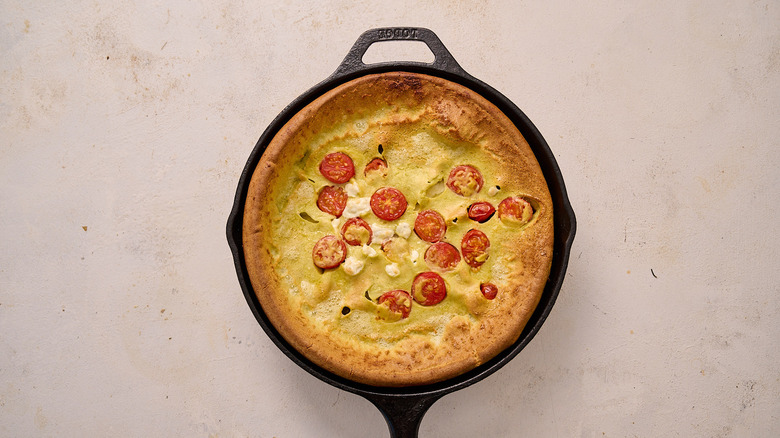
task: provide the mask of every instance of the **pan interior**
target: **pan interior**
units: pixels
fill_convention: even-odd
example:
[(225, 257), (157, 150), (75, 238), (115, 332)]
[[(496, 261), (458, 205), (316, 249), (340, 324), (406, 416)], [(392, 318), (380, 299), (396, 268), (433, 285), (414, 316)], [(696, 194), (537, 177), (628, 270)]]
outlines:
[[(556, 168), (550, 169), (550, 164), (555, 162), (541, 137), (518, 109), (516, 112), (504, 110), (524, 135), (537, 157), (549, 184), (556, 212), (555, 233), (554, 261), (549, 280), (537, 308), (517, 341), (498, 355), (473, 370), (442, 382), (426, 385), (416, 385), (405, 388), (383, 388), (380, 393), (387, 394), (416, 394), (452, 390), (475, 382), (497, 369), (519, 352), (538, 330), (553, 304), (565, 271), (565, 260), (568, 256), (568, 245), (573, 235), (573, 217), (567, 204), (562, 181)], [(257, 298), (256, 291), (248, 278), (240, 238), (242, 223), (241, 218), (249, 177), (276, 131), (290, 118), (288, 112), (292, 112), (304, 102), (315, 97), (304, 95), (286, 110), (261, 138), (251, 156), (237, 193), (235, 207), (229, 223), (229, 235), (241, 284), (248, 302), (259, 322), (281, 349), (300, 365), (316, 376), (345, 389), (364, 392), (368, 394), (377, 390), (376, 386), (357, 383), (334, 374), (309, 360), (290, 345), (271, 324)], [(499, 95), (491, 96), (491, 100), (499, 106), (515, 107)], [(318, 94), (322, 91), (315, 90), (311, 94)], [(483, 87), (478, 82), (475, 88)]]

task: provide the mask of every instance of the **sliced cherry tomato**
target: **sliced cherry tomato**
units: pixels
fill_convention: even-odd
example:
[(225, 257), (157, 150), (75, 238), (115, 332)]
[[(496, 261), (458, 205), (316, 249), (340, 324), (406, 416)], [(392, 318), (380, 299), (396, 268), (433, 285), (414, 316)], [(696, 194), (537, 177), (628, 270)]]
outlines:
[(347, 220), (341, 228), (342, 237), (347, 244), (354, 246), (360, 246), (370, 244), (372, 240), (373, 234), (371, 227), (366, 221), (359, 217), (355, 217)]
[(424, 241), (434, 243), (440, 241), (444, 236), (447, 228), (445, 220), (441, 214), (433, 210), (422, 210), (416, 217), (414, 225), (414, 232)]
[(396, 263), (402, 263), (409, 255), (409, 245), (406, 239), (399, 237), (393, 237), (381, 244), (381, 248), (389, 260)]
[(481, 201), (471, 204), (468, 209), (468, 216), (469, 218), (478, 222), (483, 223), (490, 219), (494, 214), (496, 210), (490, 202)]
[(437, 273), (428, 271), (420, 273), (414, 278), (411, 289), (411, 295), (417, 303), (426, 306), (431, 306), (440, 303), (446, 296), (446, 285), (444, 279)]
[(342, 184), (348, 182), (355, 174), (354, 164), (351, 158), (346, 154), (342, 152), (335, 152), (326, 155), (320, 163), (319, 168), (322, 175), (330, 181), (337, 184)]
[(505, 199), (499, 203), (498, 210), (499, 219), (524, 224), (530, 221), (534, 213), (533, 208), (529, 202), (521, 197), (517, 196), (513, 196)]
[(382, 158), (373, 158), (365, 167), (364, 172), (364, 176), (371, 174), (381, 175), (382, 177), (387, 176), (388, 170), (388, 166), (386, 161)]
[(321, 190), (318, 196), (317, 203), (318, 208), (322, 211), (333, 215), (337, 218), (341, 216), (346, 206), (348, 196), (343, 188), (336, 186), (324, 186)]
[(445, 242), (437, 242), (430, 246), (426, 251), (424, 255), (424, 259), (427, 265), (433, 269), (441, 271), (449, 271), (454, 269), (461, 260), (461, 256), (456, 247), (449, 243)]
[(462, 196), (469, 196), (480, 191), (484, 182), (481, 174), (475, 167), (468, 165), (458, 165), (450, 171), (446, 185), (455, 193)]
[(391, 221), (399, 218), (405, 213), (407, 206), (407, 200), (401, 191), (393, 187), (382, 187), (375, 191), (370, 200), (370, 206), (375, 215), (381, 219)]
[(378, 298), (377, 303), (381, 305), (386, 305), (392, 313), (400, 314), (402, 319), (407, 318), (411, 312), (412, 304), (412, 298), (406, 291), (400, 290), (391, 290), (383, 294)]
[(487, 259), (489, 255), (488, 250), (490, 242), (486, 234), (481, 231), (474, 229), (470, 229), (464, 236), (461, 242), (461, 250), (464, 260), (469, 266), (478, 267), (482, 265)]
[(491, 283), (481, 283), (480, 286), (480, 290), (484, 297), (489, 300), (493, 300), (497, 296), (498, 290), (497, 286)]
[(315, 245), (312, 254), (314, 265), (322, 269), (329, 269), (337, 267), (345, 260), (347, 252), (346, 244), (340, 239), (332, 235), (328, 235), (321, 238)]

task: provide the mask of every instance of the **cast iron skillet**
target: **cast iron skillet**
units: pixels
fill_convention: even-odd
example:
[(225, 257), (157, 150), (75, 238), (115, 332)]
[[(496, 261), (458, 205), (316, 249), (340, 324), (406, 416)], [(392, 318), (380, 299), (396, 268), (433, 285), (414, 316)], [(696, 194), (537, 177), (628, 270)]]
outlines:
[[(297, 98), (275, 118), (259, 139), (240, 177), (233, 207), (227, 223), (227, 237), (234, 259), (239, 281), (249, 306), (259, 323), (278, 348), (299, 366), (326, 383), (361, 396), (373, 403), (381, 412), (387, 421), (392, 437), (416, 437), (424, 414), (433, 403), (445, 395), (476, 383), (496, 371), (517, 355), (530, 341), (538, 331), (550, 312), (562, 285), (575, 232), (575, 217), (567, 196), (562, 176), (552, 153), (543, 137), (527, 117), (510, 101), (494, 89), (465, 72), (458, 64), (433, 32), (424, 28), (380, 28), (367, 31), (360, 36), (335, 73)], [(491, 360), (471, 371), (445, 381), (429, 385), (400, 388), (377, 387), (351, 381), (331, 373), (314, 364), (289, 345), (269, 322), (256, 296), (247, 272), (242, 245), (242, 224), (245, 201), (251, 176), (268, 144), (277, 132), (290, 118), (323, 93), (343, 83), (364, 75), (392, 71), (414, 72), (436, 76), (461, 84), (475, 91), (493, 103), (511, 119), (529, 143), (541, 167), (551, 192), (554, 209), (554, 246), (552, 270), (539, 304), (519, 338), (515, 343)], [(424, 42), (436, 57), (431, 64), (415, 62), (390, 62), (366, 65), (361, 60), (371, 44), (386, 40), (411, 40)]]

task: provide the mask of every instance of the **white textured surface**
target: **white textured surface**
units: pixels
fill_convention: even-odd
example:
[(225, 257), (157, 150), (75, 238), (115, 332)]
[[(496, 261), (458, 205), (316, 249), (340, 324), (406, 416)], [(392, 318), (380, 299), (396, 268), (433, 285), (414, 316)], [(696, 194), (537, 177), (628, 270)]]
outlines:
[(478, 384), (443, 398), (430, 409), (421, 427), (422, 437), (527, 436), (780, 437), (780, 231), (778, 227), (780, 190), (780, 4), (768, 1), (532, 2), (381, 2), (329, 1), (285, 4), (217, 1), (209, 2), (124, 1), (111, 3), (4, 1), (0, 10), (0, 436), (83, 436), (356, 437), (388, 435), (383, 419), (369, 402), (324, 384), (298, 368), (275, 348), (255, 321), (238, 286), (224, 231), (238, 177), (253, 145), (266, 126), (292, 99), (333, 72), (362, 30), (387, 25), (423, 26), (434, 30), (465, 70), (504, 93), (527, 113), (547, 139), (564, 174), (579, 226), (568, 274), (555, 309), (534, 341), (506, 367)]

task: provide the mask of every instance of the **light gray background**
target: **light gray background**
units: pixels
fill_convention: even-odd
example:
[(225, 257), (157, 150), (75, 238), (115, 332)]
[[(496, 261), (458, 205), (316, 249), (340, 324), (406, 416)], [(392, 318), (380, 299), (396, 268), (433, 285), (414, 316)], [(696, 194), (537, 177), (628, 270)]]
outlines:
[[(566, 281), (549, 319), (531, 344), (507, 366), (476, 385), (443, 398), (430, 409), (421, 427), (422, 437), (692, 437), (780, 437), (780, 327), (778, 207), (780, 200), (780, 3), (767, 1), (505, 2), (322, 1), (318, 2), (166, 1), (67, 2), (11, 0), (0, 6), (0, 436), (387, 437), (382, 417), (369, 402), (319, 382), (282, 355), (258, 326), (240, 291), (224, 231), (240, 172), (261, 132), (290, 101), (334, 71), (361, 32), (378, 26), (422, 26), (434, 30), (465, 70), (502, 92), (525, 112), (545, 136), (562, 169), (579, 226)], [(413, 43), (404, 49), (385, 42), (371, 57), (426, 57), (426, 51)]]

